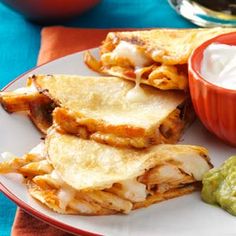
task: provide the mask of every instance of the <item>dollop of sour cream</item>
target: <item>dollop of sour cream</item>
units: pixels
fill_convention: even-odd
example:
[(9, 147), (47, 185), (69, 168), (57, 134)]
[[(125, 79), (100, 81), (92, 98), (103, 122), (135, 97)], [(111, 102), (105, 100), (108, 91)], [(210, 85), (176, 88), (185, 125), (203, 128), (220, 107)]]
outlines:
[(201, 68), (200, 72), (204, 79), (216, 85), (224, 88), (236, 90), (236, 46), (226, 45), (227, 44), (211, 43), (205, 50), (203, 54), (203, 59), (201, 64)]

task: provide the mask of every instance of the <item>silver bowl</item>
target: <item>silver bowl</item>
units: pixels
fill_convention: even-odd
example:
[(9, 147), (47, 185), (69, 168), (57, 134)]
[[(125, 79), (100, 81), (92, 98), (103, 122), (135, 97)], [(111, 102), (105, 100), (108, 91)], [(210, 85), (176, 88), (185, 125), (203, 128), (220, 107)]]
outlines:
[(204, 27), (213, 27), (217, 26), (224, 27), (236, 27), (236, 4), (235, 0), (168, 0), (169, 4), (181, 15), (189, 20), (195, 24)]

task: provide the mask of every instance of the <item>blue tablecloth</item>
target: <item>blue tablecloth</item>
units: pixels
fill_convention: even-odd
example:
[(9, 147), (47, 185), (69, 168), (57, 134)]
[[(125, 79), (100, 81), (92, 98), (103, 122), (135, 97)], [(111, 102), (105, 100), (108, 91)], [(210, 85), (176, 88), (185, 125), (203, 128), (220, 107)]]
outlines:
[[(98, 28), (112, 28), (117, 27), (121, 28), (130, 27), (136, 28), (155, 27), (184, 28), (195, 27), (190, 23), (188, 22), (180, 16), (172, 9), (165, 0), (108, 0), (104, 0), (97, 6), (85, 14), (63, 24), (66, 26), (72, 26)], [(17, 76), (33, 67), (36, 63), (38, 52), (40, 45), (40, 31), (42, 26), (34, 24), (24, 20), (24, 18), (0, 4), (0, 88), (4, 86)], [(0, 194), (0, 236), (9, 236), (14, 217), (16, 206), (1, 193)]]

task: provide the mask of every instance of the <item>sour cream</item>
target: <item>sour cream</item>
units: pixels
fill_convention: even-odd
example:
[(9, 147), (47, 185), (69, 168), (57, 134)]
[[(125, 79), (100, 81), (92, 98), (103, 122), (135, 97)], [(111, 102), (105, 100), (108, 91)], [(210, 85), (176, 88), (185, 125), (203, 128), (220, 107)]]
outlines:
[(236, 46), (232, 46), (224, 44), (212, 43), (214, 44), (211, 44), (205, 49), (201, 66), (201, 74), (205, 80), (206, 80), (218, 86), (229, 89), (236, 89)]

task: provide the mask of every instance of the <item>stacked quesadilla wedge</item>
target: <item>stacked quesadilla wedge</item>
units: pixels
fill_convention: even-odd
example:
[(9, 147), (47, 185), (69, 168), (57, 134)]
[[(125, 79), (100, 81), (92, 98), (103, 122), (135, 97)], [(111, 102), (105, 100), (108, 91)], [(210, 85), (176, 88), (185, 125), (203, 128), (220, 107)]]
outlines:
[(1, 92), (1, 101), (6, 110), (12, 112), (14, 111), (25, 110), (29, 111), (30, 117), (41, 131), (45, 133), (47, 129), (51, 126), (53, 119), (57, 128), (67, 133), (76, 135), (83, 138), (92, 139), (102, 143), (106, 143), (115, 146), (142, 148), (161, 143), (176, 143), (181, 136), (186, 126), (191, 123), (194, 117), (193, 111), (188, 97), (182, 91), (163, 91), (144, 85), (142, 87), (142, 97), (138, 101), (134, 101), (127, 96), (134, 86), (133, 82), (114, 77), (89, 77), (66, 75), (37, 75), (29, 78), (27, 87), (11, 92)]
[(120, 77), (125, 79), (134, 80), (140, 80), (141, 83), (150, 85), (159, 89), (166, 90), (172, 89), (187, 90), (188, 86), (187, 79), (187, 62), (190, 55), (194, 49), (205, 41), (218, 35), (235, 31), (235, 28), (214, 28), (210, 29), (157, 29), (140, 31), (124, 32), (113, 32), (109, 33), (101, 45), (100, 56), (99, 60), (96, 60), (88, 51), (85, 55), (85, 63), (92, 69), (101, 73)]
[(165, 144), (153, 146), (147, 149), (139, 151), (132, 149), (113, 147), (90, 140), (82, 139), (72, 135), (62, 134), (51, 128), (46, 136), (45, 145), (41, 144), (21, 158), (2, 154), (9, 157), (7, 161), (0, 163), (0, 173), (18, 173), (23, 175), (30, 195), (56, 212), (66, 214), (97, 215), (101, 215), (121, 213), (128, 214), (131, 210), (148, 206), (151, 204), (186, 194), (191, 192), (199, 188), (203, 174), (212, 167), (206, 149), (197, 146), (183, 145), (171, 145)]

